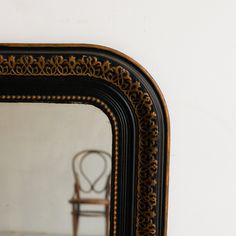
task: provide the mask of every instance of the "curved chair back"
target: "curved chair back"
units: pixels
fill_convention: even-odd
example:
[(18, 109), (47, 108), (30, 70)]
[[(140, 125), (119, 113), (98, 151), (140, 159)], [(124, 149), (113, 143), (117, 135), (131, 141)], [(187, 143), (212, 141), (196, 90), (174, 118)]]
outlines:
[[(100, 150), (86, 150), (79, 152), (73, 157), (72, 164), (72, 168), (75, 180), (75, 191), (79, 196), (80, 192), (87, 193), (93, 192), (98, 193), (105, 193), (105, 197), (108, 198), (110, 193), (110, 184), (111, 174), (109, 170), (110, 169), (109, 165), (111, 162), (111, 155), (107, 152)], [(84, 161), (90, 157), (91, 155), (95, 156), (96, 154), (96, 158), (100, 159), (99, 161), (102, 166), (101, 171), (99, 171), (98, 175), (95, 180), (92, 181), (88, 175), (87, 174), (84, 165)], [(82, 185), (80, 179), (80, 177), (82, 177), (89, 187), (86, 190)], [(99, 188), (98, 186), (101, 181), (105, 182), (104, 186)], [(93, 164), (96, 165), (96, 163)]]

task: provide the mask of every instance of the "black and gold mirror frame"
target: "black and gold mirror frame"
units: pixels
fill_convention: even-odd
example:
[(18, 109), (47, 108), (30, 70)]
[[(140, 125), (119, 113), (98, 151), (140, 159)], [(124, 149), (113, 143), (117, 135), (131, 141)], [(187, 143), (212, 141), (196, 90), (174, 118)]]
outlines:
[(0, 102), (58, 103), (78, 103), (91, 104), (103, 110), (109, 118), (112, 125), (113, 141), (111, 219), (110, 235), (129, 236), (167, 236), (168, 179), (170, 134), (169, 120), (166, 105), (160, 90), (146, 70), (129, 57), (112, 49), (97, 45), (77, 44), (72, 45), (64, 44), (53, 45), (47, 44), (0, 44)]

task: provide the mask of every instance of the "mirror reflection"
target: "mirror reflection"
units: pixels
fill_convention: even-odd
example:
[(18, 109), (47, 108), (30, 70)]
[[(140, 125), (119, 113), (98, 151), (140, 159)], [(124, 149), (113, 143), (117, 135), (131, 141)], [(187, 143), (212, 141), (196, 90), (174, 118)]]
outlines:
[(111, 181), (112, 143), (112, 134), (111, 127), (108, 117), (99, 109), (91, 105), (77, 104), (29, 103), (0, 103), (0, 110), (0, 200), (0, 236), (61, 235), (86, 236), (90, 235), (103, 236), (109, 235)]

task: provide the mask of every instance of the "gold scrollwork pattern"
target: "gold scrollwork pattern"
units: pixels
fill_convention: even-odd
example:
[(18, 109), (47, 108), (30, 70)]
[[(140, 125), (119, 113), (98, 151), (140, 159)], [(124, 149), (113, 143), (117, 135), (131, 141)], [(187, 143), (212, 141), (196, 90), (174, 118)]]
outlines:
[(72, 56), (51, 56), (47, 58), (43, 56), (34, 56), (30, 55), (16, 56), (11, 56), (5, 57), (0, 54), (0, 75), (39, 76), (66, 76), (70, 75), (79, 76), (88, 76), (94, 78), (102, 79), (109, 82), (119, 88), (119, 89), (128, 99), (134, 110), (138, 120), (139, 133), (137, 182), (137, 208), (136, 231), (136, 235), (143, 236), (156, 236), (158, 232), (156, 221), (157, 193), (156, 195), (158, 165), (157, 158), (158, 148), (157, 150), (158, 138), (158, 129), (156, 113), (154, 112), (153, 103), (148, 93), (145, 92), (138, 81), (131, 77), (129, 71), (120, 66), (113, 66), (109, 60), (99, 61), (95, 56), (87, 56), (85, 55), (80, 57)]

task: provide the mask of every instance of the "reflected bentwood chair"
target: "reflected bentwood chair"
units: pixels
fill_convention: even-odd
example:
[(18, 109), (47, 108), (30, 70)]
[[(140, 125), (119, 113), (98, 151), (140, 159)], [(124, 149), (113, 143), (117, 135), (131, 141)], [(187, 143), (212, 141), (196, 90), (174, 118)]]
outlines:
[[(109, 236), (109, 230), (110, 208), (110, 188), (111, 176), (109, 167), (108, 163), (111, 162), (111, 155), (105, 151), (97, 150), (85, 150), (78, 153), (73, 157), (72, 164), (72, 168), (75, 180), (74, 187), (74, 194), (72, 198), (69, 202), (72, 204), (73, 236), (77, 236), (78, 233), (79, 219), (81, 216), (86, 217), (97, 217), (101, 216), (105, 217), (105, 236)], [(103, 164), (102, 170), (99, 173), (98, 177), (92, 182), (86, 174), (83, 165), (84, 161), (91, 155), (96, 156), (96, 158), (100, 158), (100, 160)], [(104, 206), (104, 211), (81, 210), (81, 205), (100, 205)], [(81, 193), (90, 193), (92, 192), (99, 194), (103, 194), (104, 198), (89, 198), (81, 197)], [(80, 177), (83, 177), (89, 187), (85, 190), (81, 184)], [(98, 183), (103, 180), (105, 186), (98, 190)], [(108, 170), (109, 172), (107, 176)]]

